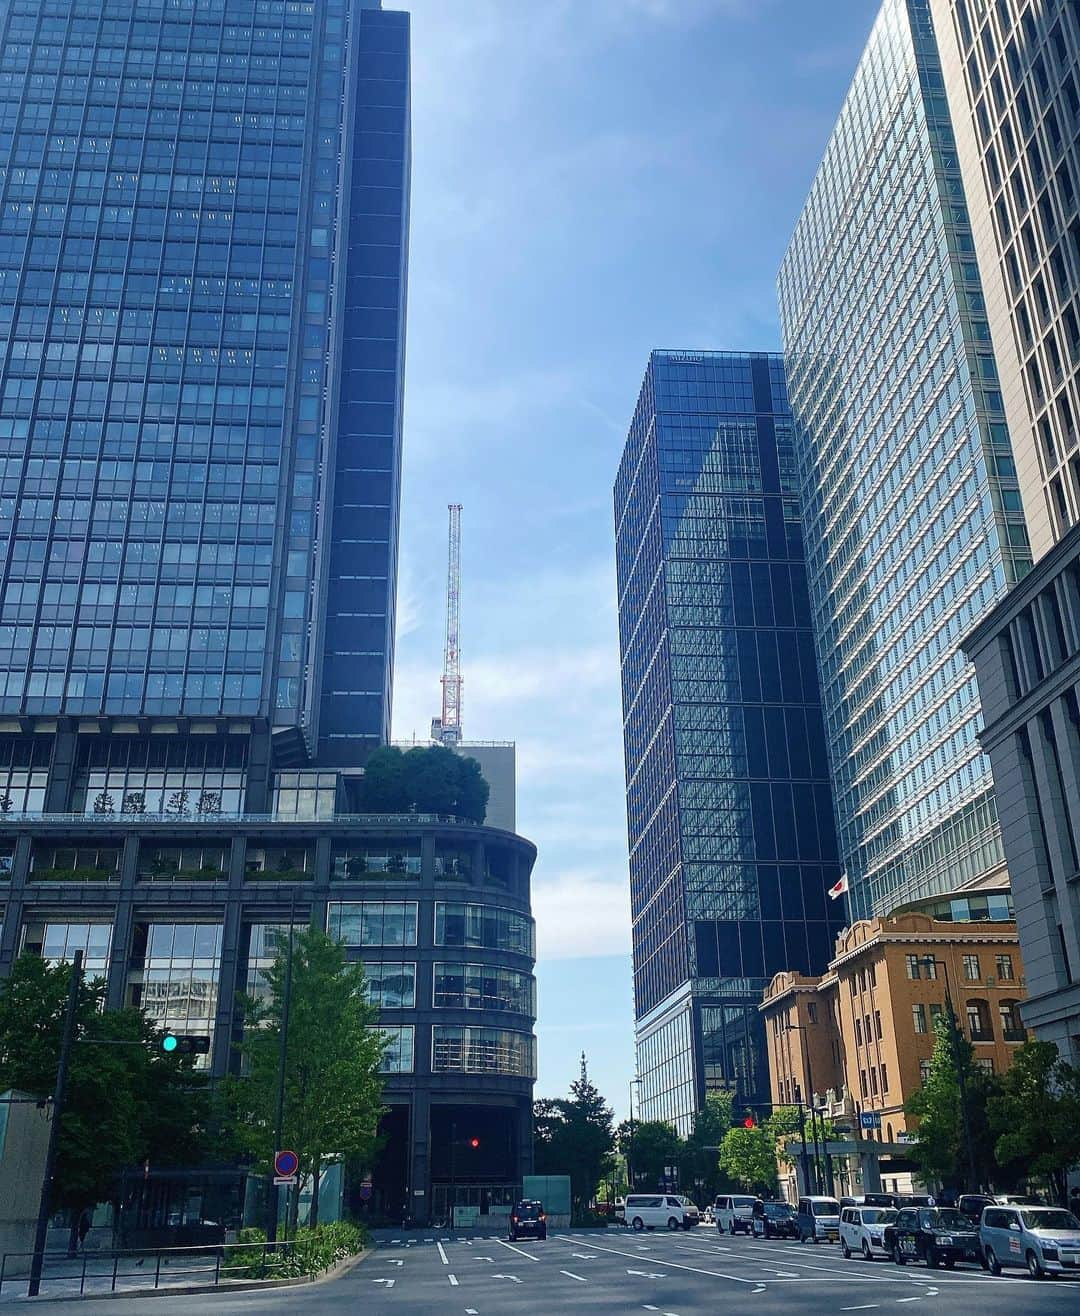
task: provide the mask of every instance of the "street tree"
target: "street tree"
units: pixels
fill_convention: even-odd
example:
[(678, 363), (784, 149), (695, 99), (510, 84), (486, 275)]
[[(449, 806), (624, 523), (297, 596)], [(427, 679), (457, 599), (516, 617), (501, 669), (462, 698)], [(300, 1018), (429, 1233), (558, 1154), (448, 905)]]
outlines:
[(405, 752), (393, 746), (380, 748), (369, 757), (361, 783), (362, 805), (366, 812), (409, 812), (446, 814), (480, 823), (484, 822), (489, 795), (489, 787), (476, 760), (439, 745), (412, 748)]
[[(312, 1177), (311, 1225), (318, 1224), (319, 1173), (327, 1158), (341, 1156), (357, 1166), (369, 1165), (378, 1146), (378, 1124), (382, 1113), (380, 1063), (386, 1043), (376, 1026), (379, 1012), (368, 1000), (363, 965), (347, 961), (344, 948), (314, 926), (293, 932), (291, 985), (289, 997), (284, 1078), (283, 1144), (297, 1152), (301, 1177)], [(262, 1169), (269, 1170), (274, 1150), (281, 1031), (286, 995), (288, 939), (281, 935), (272, 964), (264, 971), (266, 994), (246, 1002), (244, 1040), (241, 1047), (246, 1063), (245, 1072), (228, 1083), (237, 1139)], [(295, 1216), (298, 1185), (291, 1214)]]
[(1055, 1043), (1030, 1040), (1016, 1050), (1012, 1063), (989, 1101), (989, 1115), (997, 1161), (1002, 1167), (1023, 1167), (1029, 1175), (1048, 1180), (1054, 1199), (1065, 1205), (1068, 1172), (1080, 1166), (1080, 1070), (1060, 1058)]
[[(995, 1178), (994, 1138), (987, 1115), (987, 1105), (996, 1093), (999, 1080), (976, 1064), (973, 1045), (957, 1030), (952, 1037), (946, 1012), (935, 1019), (935, 1041), (927, 1084), (908, 1099), (904, 1110), (919, 1121), (911, 1154), (926, 1177), (951, 1188), (965, 1188), (970, 1177), (967, 1141), (970, 1136), (975, 1185), (989, 1185)], [(962, 1096), (962, 1085), (966, 1092), (966, 1102)]]
[[(120, 1170), (147, 1161), (156, 1166), (191, 1166), (203, 1158), (209, 1107), (204, 1078), (193, 1070), (194, 1059), (161, 1051), (161, 1031), (136, 1008), (103, 1011), (105, 984), (101, 978), (81, 985), (64, 1107), (60, 1125), (53, 1206), (72, 1212), (72, 1246), (79, 1214), (109, 1197)], [(70, 964), (52, 964), (28, 952), (17, 959), (9, 977), (0, 984), (0, 1090), (15, 1088), (41, 1098), (51, 1096), (56, 1080), (63, 1023), (72, 972)]]
[(694, 1188), (702, 1204), (712, 1201), (717, 1195), (732, 1186), (728, 1175), (719, 1167), (718, 1150), (724, 1137), (732, 1125), (733, 1111), (733, 1092), (718, 1091), (707, 1094), (704, 1106), (695, 1114), (692, 1132), (684, 1143), (679, 1163), (679, 1183), (683, 1190), (689, 1192)]
[(719, 1161), (721, 1168), (744, 1189), (772, 1194), (777, 1184), (777, 1154), (775, 1137), (769, 1129), (759, 1124), (750, 1128), (739, 1126), (729, 1129), (721, 1142)]
[(663, 1121), (624, 1121), (619, 1128), (619, 1149), (628, 1159), (633, 1187), (655, 1188), (661, 1183), (668, 1168), (680, 1165), (686, 1151), (686, 1144), (673, 1126)]
[(570, 1175), (572, 1209), (577, 1216), (587, 1209), (601, 1180), (610, 1173), (614, 1165), (613, 1111), (588, 1076), (583, 1055), (581, 1076), (572, 1084), (568, 1098), (538, 1100), (534, 1107), (535, 1164), (537, 1174)]

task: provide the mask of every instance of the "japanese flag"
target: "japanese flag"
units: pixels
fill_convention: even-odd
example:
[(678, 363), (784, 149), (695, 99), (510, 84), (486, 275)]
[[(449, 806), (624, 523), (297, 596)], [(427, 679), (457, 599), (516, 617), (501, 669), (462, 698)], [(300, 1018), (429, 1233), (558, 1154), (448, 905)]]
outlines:
[(829, 898), (834, 900), (849, 891), (849, 881), (846, 872), (835, 885), (828, 889)]

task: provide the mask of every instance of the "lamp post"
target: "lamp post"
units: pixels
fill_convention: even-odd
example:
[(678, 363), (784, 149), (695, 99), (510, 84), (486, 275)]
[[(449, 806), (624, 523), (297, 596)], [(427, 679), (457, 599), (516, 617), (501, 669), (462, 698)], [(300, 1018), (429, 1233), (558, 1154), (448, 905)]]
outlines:
[(632, 1192), (634, 1188), (634, 1181), (632, 1165), (634, 1130), (633, 1099), (635, 1086), (640, 1086), (641, 1078), (630, 1078), (629, 1083), (629, 1115), (628, 1119), (629, 1133), (626, 1158), (628, 1193)]
[[(808, 1047), (802, 1037), (808, 1030), (805, 1025), (789, 1024), (787, 1030), (800, 1032), (800, 1053), (806, 1072), (811, 1123), (811, 1133), (814, 1150), (814, 1186), (820, 1194), (824, 1191), (818, 1147), (817, 1127), (815, 1113), (812, 1071)], [(802, 1096), (800, 1088), (798, 1102), (802, 1146), (802, 1158), (804, 1180), (809, 1191), (810, 1185), (810, 1177), (809, 1162), (805, 1138), (805, 1123)], [(788, 1051), (790, 1069), (790, 1045)]]
[(947, 961), (936, 959), (932, 954), (919, 959), (920, 964), (934, 969), (939, 963), (944, 971), (946, 1017), (951, 1054), (957, 1079), (962, 1131), (967, 1165), (967, 1191), (972, 1194), (978, 1190), (976, 1163), (969, 1108), (966, 1066), (962, 1065), (960, 1049), (960, 1033), (951, 990), (951, 983)]

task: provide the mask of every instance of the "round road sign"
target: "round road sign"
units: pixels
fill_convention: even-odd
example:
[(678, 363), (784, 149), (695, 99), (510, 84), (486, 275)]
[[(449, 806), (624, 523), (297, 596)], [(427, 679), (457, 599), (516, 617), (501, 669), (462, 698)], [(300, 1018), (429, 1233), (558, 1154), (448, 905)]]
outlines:
[(296, 1174), (299, 1162), (297, 1154), (291, 1150), (278, 1150), (274, 1158), (274, 1170), (276, 1175), (280, 1177), (290, 1177)]

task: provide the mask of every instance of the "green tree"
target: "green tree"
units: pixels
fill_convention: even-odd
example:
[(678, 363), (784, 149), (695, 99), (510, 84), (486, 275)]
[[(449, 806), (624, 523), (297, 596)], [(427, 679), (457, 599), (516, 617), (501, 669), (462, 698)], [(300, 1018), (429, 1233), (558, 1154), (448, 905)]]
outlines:
[(1002, 1077), (997, 1092), (989, 1099), (989, 1115), (997, 1163), (1007, 1169), (1022, 1166), (1029, 1175), (1047, 1179), (1055, 1199), (1065, 1205), (1067, 1174), (1080, 1165), (1080, 1070), (1060, 1059), (1056, 1044), (1031, 1039), (1016, 1051), (1011, 1066)]
[(679, 1182), (682, 1190), (700, 1197), (699, 1205), (704, 1205), (732, 1186), (729, 1176), (719, 1166), (718, 1149), (732, 1124), (733, 1112), (733, 1094), (729, 1092), (714, 1092), (707, 1095), (704, 1107), (695, 1114), (692, 1132), (683, 1145), (679, 1166)]
[[(59, 1132), (54, 1207), (71, 1210), (75, 1223), (81, 1211), (107, 1198), (121, 1169), (149, 1159), (153, 1165), (191, 1165), (203, 1158), (210, 1109), (202, 1075), (193, 1071), (193, 1058), (165, 1054), (160, 1047), (161, 1032), (136, 1008), (103, 1012), (105, 984), (100, 978), (80, 988), (64, 1109)], [(0, 1090), (16, 1088), (38, 1097), (51, 1096), (55, 1084), (63, 1023), (72, 972), (70, 964), (53, 965), (29, 953), (20, 956), (7, 979), (0, 983)]]
[(976, 1186), (991, 1184), (995, 1174), (994, 1140), (987, 1114), (987, 1104), (996, 1093), (998, 1080), (975, 1063), (973, 1046), (956, 1028), (955, 1052), (947, 1012), (935, 1019), (935, 1041), (929, 1076), (925, 1087), (911, 1096), (905, 1106), (906, 1112), (918, 1119), (916, 1140), (911, 1149), (912, 1158), (918, 1163), (925, 1179), (939, 1182), (946, 1187), (966, 1188), (969, 1175), (964, 1123), (964, 1104), (961, 1099), (961, 1075), (967, 1092), (966, 1106), (973, 1154)]
[[(311, 1226), (318, 1223), (318, 1175), (327, 1156), (342, 1156), (358, 1166), (369, 1162), (377, 1149), (382, 1087), (379, 1066), (386, 1039), (377, 1030), (378, 1010), (368, 1002), (363, 965), (346, 961), (344, 948), (314, 926), (293, 933), (292, 979), (288, 1013), (283, 1142), (298, 1153), (301, 1176), (312, 1176)], [(264, 972), (269, 995), (246, 1003), (243, 1049), (247, 1072), (229, 1082), (229, 1090), (239, 1141), (264, 1169), (268, 1170), (274, 1149), (279, 1051), (287, 969), (287, 941), (281, 938), (273, 964)]]
[(614, 1164), (613, 1111), (587, 1075), (583, 1059), (581, 1077), (572, 1084), (568, 1099), (539, 1099), (534, 1106), (535, 1167), (538, 1174), (565, 1174), (570, 1176), (573, 1211), (578, 1216), (587, 1209), (600, 1181), (609, 1174)]
[(756, 1125), (751, 1128), (739, 1126), (729, 1129), (722, 1140), (719, 1156), (720, 1167), (744, 1189), (772, 1193), (777, 1185), (777, 1155), (775, 1138), (767, 1127)]
[(654, 1188), (660, 1184), (667, 1168), (680, 1165), (685, 1153), (686, 1144), (672, 1125), (662, 1121), (624, 1121), (619, 1128), (619, 1149), (628, 1158), (634, 1187)]
[(445, 814), (482, 823), (486, 815), (489, 787), (476, 760), (439, 745), (416, 747), (404, 752), (394, 746), (377, 749), (367, 762), (361, 788), (363, 809), (368, 812), (412, 812)]

